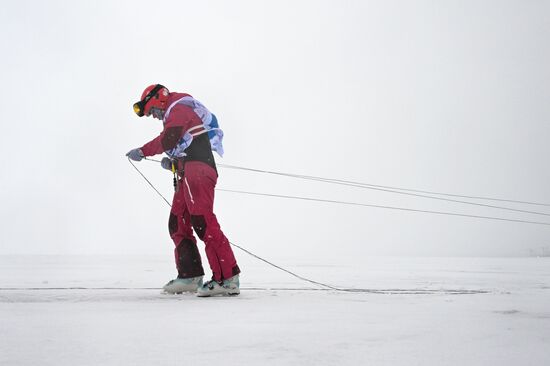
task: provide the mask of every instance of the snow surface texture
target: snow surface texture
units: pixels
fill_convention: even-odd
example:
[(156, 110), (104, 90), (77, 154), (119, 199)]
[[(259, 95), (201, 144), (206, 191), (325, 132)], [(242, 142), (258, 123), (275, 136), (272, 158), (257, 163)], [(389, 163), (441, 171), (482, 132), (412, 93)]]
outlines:
[(239, 297), (202, 299), (189, 295), (161, 295), (159, 288), (174, 274), (169, 258), (18, 256), (0, 256), (0, 365), (355, 365), (550, 365), (550, 258), (363, 258), (361, 264), (297, 265), (291, 262), (279, 263), (304, 276), (334, 285), (379, 290), (383, 293), (353, 293), (322, 290), (239, 254), (243, 272), (241, 279), (242, 293)]

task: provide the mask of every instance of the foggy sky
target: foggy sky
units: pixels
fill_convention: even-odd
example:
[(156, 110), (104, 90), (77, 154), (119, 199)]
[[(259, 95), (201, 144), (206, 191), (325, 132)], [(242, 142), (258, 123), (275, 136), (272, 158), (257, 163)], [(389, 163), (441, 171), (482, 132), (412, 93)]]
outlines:
[[(0, 254), (171, 254), (172, 244), (167, 232), (168, 207), (130, 166), (124, 153), (149, 141), (161, 131), (160, 121), (135, 116), (131, 107), (146, 86), (159, 82), (174, 91), (191, 93), (217, 115), (225, 136), (225, 157), (218, 163), (416, 189), (550, 203), (550, 143), (550, 2), (540, 1), (247, 1), (95, 1), (19, 1), (2, 3), (0, 29), (1, 111)], [(550, 227), (263, 197), (217, 192), (215, 212), (228, 239), (271, 258), (294, 258), (296, 262), (317, 263), (371, 255), (461, 256), (526, 255), (531, 250), (550, 246)], [(550, 217), (506, 212), (347, 187), (268, 176), (219, 168), (218, 188), (313, 197), (354, 202), (550, 222)], [(156, 164), (144, 161), (136, 164), (170, 200), (172, 177)], [(500, 205), (550, 213), (550, 208), (504, 204)]]

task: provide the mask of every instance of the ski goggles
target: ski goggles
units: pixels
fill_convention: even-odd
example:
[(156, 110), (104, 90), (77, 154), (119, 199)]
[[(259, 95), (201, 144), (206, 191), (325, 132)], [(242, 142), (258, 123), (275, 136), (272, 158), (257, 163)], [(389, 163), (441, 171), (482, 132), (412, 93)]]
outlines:
[(140, 117), (141, 117), (145, 115), (145, 107), (149, 100), (153, 97), (163, 88), (165, 87), (160, 84), (157, 84), (143, 99), (135, 103), (134, 102), (133, 108), (134, 112)]

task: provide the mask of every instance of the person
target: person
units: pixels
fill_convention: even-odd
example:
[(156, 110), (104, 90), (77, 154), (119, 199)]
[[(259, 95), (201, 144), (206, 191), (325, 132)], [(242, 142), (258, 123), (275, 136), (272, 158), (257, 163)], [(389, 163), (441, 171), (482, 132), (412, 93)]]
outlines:
[[(204, 297), (216, 295), (236, 295), (240, 293), (239, 275), (240, 271), (229, 241), (222, 231), (213, 210), (215, 188), (218, 175), (212, 150), (223, 156), (222, 135), (216, 116), (190, 94), (171, 92), (161, 84), (149, 85), (143, 92), (140, 101), (134, 104), (134, 111), (139, 117), (150, 116), (163, 121), (163, 129), (159, 136), (139, 148), (133, 149), (126, 154), (130, 160), (139, 161), (146, 157), (164, 153), (168, 156), (161, 159), (161, 166), (174, 172), (175, 190), (168, 225), (170, 236), (175, 245), (175, 256), (177, 276), (163, 287), (165, 293), (197, 292), (197, 296)], [(204, 271), (193, 230), (205, 245), (205, 251), (212, 274), (211, 281), (203, 282)]]

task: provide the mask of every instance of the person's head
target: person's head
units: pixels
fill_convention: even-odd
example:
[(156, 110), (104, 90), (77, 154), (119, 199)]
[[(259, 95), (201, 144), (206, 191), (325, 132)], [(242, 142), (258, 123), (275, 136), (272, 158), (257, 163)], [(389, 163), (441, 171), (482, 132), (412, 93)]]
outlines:
[(142, 93), (141, 100), (133, 105), (134, 112), (140, 117), (145, 116), (152, 116), (155, 118), (162, 120), (166, 109), (169, 92), (167, 88), (160, 84), (154, 84), (147, 87)]

